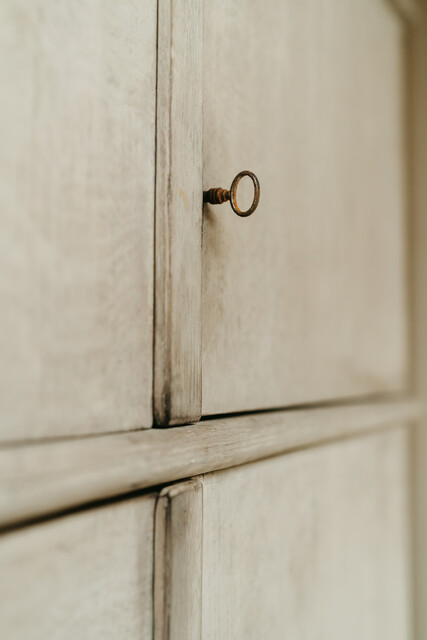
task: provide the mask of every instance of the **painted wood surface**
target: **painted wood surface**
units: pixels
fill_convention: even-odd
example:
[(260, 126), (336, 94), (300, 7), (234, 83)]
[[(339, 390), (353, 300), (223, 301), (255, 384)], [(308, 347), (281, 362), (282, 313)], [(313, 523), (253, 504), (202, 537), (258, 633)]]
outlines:
[(383, 0), (312, 0), (305, 2), (204, 0), (204, 70), (203, 187), (229, 186), (236, 173), (245, 168), (257, 173), (261, 186), (260, 205), (254, 215), (244, 220), (234, 215), (228, 205), (204, 207), (202, 319), (203, 415), (228, 413), (393, 391), (406, 385), (406, 342), (404, 138), (402, 96), (404, 88), (403, 63), (404, 25), (397, 12)]
[(0, 598), (1, 604), (0, 637), (10, 640), (69, 640), (77, 638), (92, 640), (125, 638), (129, 640), (149, 640), (152, 636), (153, 525), (155, 496), (146, 496), (68, 516), (0, 537)]
[(411, 26), (422, 20), (423, 20), (423, 15), (425, 10), (423, 6), (424, 0), (389, 0), (392, 6), (399, 12), (402, 17), (406, 19)]
[(422, 413), (414, 431), (413, 463), (414, 571), (415, 598), (414, 602), (415, 624), (414, 640), (422, 640), (427, 637), (427, 495), (427, 417), (426, 412), (427, 390), (427, 219), (427, 66), (427, 1), (420, 2), (423, 12), (422, 20), (409, 33), (408, 43), (409, 93), (410, 116), (409, 123), (410, 136), (409, 159), (410, 191), (412, 208), (411, 227), (412, 250), (411, 255), (413, 282), (412, 300), (413, 322), (413, 363), (414, 387), (422, 405)]
[(0, 82), (4, 89), (0, 106), (0, 230), (0, 403), (1, 407), (0, 440), (7, 441), (109, 432), (152, 426), (153, 258), (156, 37), (156, 0), (118, 3), (113, 0), (85, 0), (75, 3), (47, 0), (7, 0), (0, 5)]
[(331, 445), (212, 474), (203, 479), (203, 597), (202, 640), (229, 638), (236, 640), (268, 639), (323, 640), (342, 638), (349, 640), (409, 640), (411, 636), (407, 474), (407, 435), (404, 427), (393, 431)]
[(201, 422), (200, 424), (164, 430), (157, 429), (39, 445), (0, 448), (0, 525), (3, 526), (94, 501), (220, 469), (231, 467), (282, 453), (388, 428), (400, 422), (415, 420), (419, 415), (419, 406), (414, 401), (403, 401), (264, 413)]
[(203, 515), (202, 484), (196, 479), (167, 487), (160, 492), (156, 507), (155, 532), (154, 598), (154, 640), (201, 640), (202, 595), (201, 585), (202, 577), (202, 539)]
[(190, 0), (164, 0), (159, 3), (158, 38), (157, 123), (156, 222), (155, 312), (154, 410), (157, 426), (164, 426), (196, 422), (201, 416), (201, 330), (202, 206), (202, 75), (203, 68), (202, 47), (202, 13), (203, 3)]

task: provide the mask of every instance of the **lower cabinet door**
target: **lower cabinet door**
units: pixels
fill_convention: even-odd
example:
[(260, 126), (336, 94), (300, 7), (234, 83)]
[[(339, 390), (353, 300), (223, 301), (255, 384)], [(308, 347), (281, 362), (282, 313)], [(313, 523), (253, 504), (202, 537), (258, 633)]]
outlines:
[(409, 603), (407, 497), (406, 432), (401, 429), (276, 458), (205, 476), (203, 483), (203, 593), (202, 640), (292, 639), (403, 640), (410, 636)]
[(149, 640), (152, 636), (153, 525), (155, 496), (144, 496), (32, 526), (13, 533), (3, 535), (0, 540), (0, 637), (6, 640), (119, 640)]
[(409, 578), (407, 470), (407, 435), (404, 427), (351, 439), (210, 474), (183, 485), (175, 485), (163, 491), (156, 514), (155, 599), (155, 640), (305, 640), (405, 640), (411, 636)]

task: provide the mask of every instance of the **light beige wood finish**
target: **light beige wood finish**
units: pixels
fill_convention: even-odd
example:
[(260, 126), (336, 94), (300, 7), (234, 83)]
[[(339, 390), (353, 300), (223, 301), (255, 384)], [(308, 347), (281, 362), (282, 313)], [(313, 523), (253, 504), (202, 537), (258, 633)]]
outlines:
[(149, 640), (152, 636), (152, 623), (153, 525), (155, 496), (147, 496), (69, 516), (0, 537), (0, 599), (1, 603), (0, 636), (8, 640), (69, 640), (74, 639), (97, 640), (104, 639)]
[(157, 136), (156, 215), (156, 261), (154, 410), (156, 423), (161, 426), (196, 422), (201, 416), (201, 271), (202, 197), (202, 72), (203, 68), (202, 49), (202, 3), (191, 0), (165, 0), (159, 3), (158, 42)]
[(156, 507), (154, 586), (154, 640), (201, 640), (202, 592), (201, 588), (202, 574), (202, 537), (203, 507), (201, 483), (196, 479), (165, 488), (160, 494)]
[(307, 2), (240, 0), (205, 0), (203, 172), (204, 188), (229, 185), (237, 171), (248, 168), (258, 175), (262, 189), (259, 207), (253, 216), (243, 220), (232, 213), (229, 205), (205, 207), (202, 306), (203, 415), (226, 413), (386, 392), (406, 385), (405, 266), (402, 93), (404, 88), (402, 57), (404, 24), (394, 9), (382, 0), (311, 0)]
[(0, 106), (0, 308), (0, 440), (15, 440), (117, 431), (152, 425), (153, 257), (156, 32), (156, 0), (145, 0), (141, 3), (91, 0), (70, 3), (63, 0), (6, 0), (0, 4), (0, 83), (3, 88)]
[(427, 1), (422, 3), (423, 11), (423, 20), (410, 32), (408, 64), (410, 72), (410, 127), (411, 135), (410, 164), (412, 207), (412, 257), (413, 275), (414, 359), (415, 389), (423, 405), (423, 411), (414, 433), (413, 466), (414, 470), (414, 553), (415, 615), (415, 640), (424, 640), (427, 636), (427, 493), (427, 417), (425, 408), (427, 399), (427, 232), (427, 49)]
[(406, 432), (402, 429), (336, 444), (209, 475), (203, 481), (204, 522), (203, 527), (203, 599), (202, 640), (229, 638), (236, 640), (267, 639), (324, 640), (343, 638), (350, 640), (410, 640), (410, 600), (408, 561)]
[(162, 430), (158, 429), (40, 445), (0, 449), (0, 525), (6, 525), (82, 504), (208, 472), (241, 464), (316, 444), (330, 442), (336, 439), (354, 437), (374, 430), (387, 428), (397, 423), (414, 420), (419, 416), (419, 407), (412, 401), (402, 401), (280, 412), (272, 412), (211, 421), (204, 421), (197, 425)]
[(423, 0), (389, 0), (392, 6), (394, 6), (401, 15), (410, 23), (414, 24), (419, 21), (422, 17), (422, 9), (421, 5)]

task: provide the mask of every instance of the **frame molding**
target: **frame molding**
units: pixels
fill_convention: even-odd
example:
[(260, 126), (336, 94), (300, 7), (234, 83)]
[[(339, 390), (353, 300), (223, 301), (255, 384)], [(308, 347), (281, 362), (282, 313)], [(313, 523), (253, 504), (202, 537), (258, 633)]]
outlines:
[(202, 617), (202, 550), (203, 528), (203, 488), (201, 482), (196, 479), (167, 487), (161, 491), (156, 505), (154, 547), (154, 640), (197, 640), (201, 639)]
[(309, 447), (322, 445), (341, 439), (364, 436), (375, 431), (415, 421), (421, 415), (417, 401), (402, 398), (400, 400), (263, 412), (226, 418), (202, 421), (196, 425), (167, 429), (152, 429), (112, 435), (67, 439), (36, 444), (20, 445), (0, 449), (0, 527), (7, 527), (106, 499), (218, 470)]
[(159, 0), (158, 6), (157, 108), (156, 128), (155, 297), (154, 332), (154, 371), (153, 410), (155, 426), (168, 426), (195, 423), (201, 417), (201, 304), (203, 196), (202, 185), (202, 126), (203, 22), (202, 3), (191, 0)]

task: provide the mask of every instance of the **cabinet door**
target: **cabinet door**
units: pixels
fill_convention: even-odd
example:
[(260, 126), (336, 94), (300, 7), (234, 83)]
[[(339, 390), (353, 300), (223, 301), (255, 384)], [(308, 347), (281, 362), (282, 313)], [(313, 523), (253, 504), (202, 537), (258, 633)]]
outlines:
[(153, 523), (154, 519), (155, 496), (146, 496), (62, 518), (0, 537), (0, 637), (10, 640), (68, 640), (79, 638), (87, 640), (104, 639), (149, 640), (152, 636)]
[(0, 104), (0, 316), (0, 439), (9, 440), (82, 434), (152, 426), (152, 364), (154, 165), (156, 48), (156, 0), (120, 3), (113, 0), (85, 0), (74, 3), (63, 0), (4, 0), (0, 7), (0, 83), (3, 89)]
[(348, 640), (403, 640), (410, 637), (409, 560), (407, 523), (408, 507), (407, 497), (406, 432), (400, 429), (363, 438), (345, 441), (208, 475), (203, 479), (203, 551), (202, 640), (229, 638), (235, 640), (268, 639), (325, 640), (341, 638)]
[[(392, 6), (382, 0), (309, 0), (305, 2), (271, 0), (204, 0), (203, 188), (228, 187), (239, 170), (250, 169), (257, 174), (262, 189), (259, 207), (250, 218), (238, 218), (227, 205), (205, 205), (203, 244), (202, 326), (203, 414), (250, 410), (392, 391), (404, 386), (406, 366), (404, 219), (402, 78), (403, 24)], [(244, 208), (247, 196), (242, 180), (241, 204)]]

